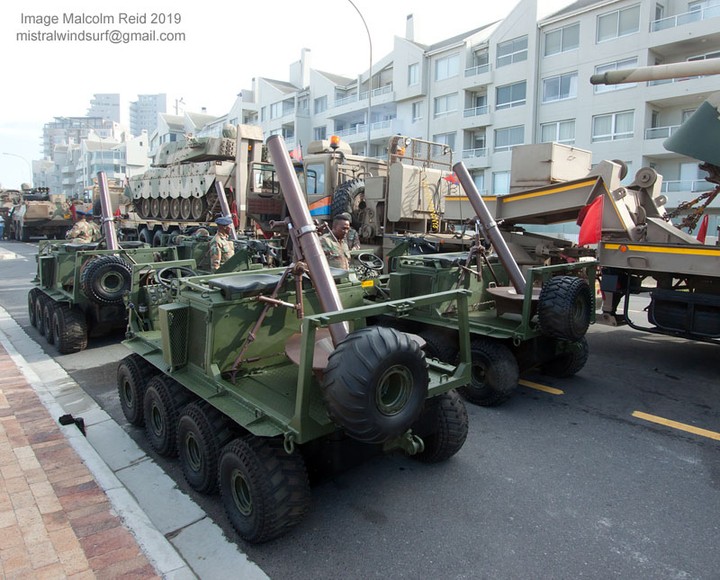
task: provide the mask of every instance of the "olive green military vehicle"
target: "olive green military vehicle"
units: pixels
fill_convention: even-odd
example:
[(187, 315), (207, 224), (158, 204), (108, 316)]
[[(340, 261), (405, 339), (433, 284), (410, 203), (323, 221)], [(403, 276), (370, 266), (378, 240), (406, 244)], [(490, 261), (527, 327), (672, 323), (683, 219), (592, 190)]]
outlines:
[[(403, 270), (382, 280), (378, 276), (362, 280), (350, 271), (329, 269), (304, 194), (281, 137), (273, 136), (267, 142), (287, 202), (288, 218), (282, 221), (293, 241), (295, 260), (285, 268), (196, 276), (180, 274), (170, 283), (170, 292), (160, 292), (162, 283), (134, 285), (127, 299), (131, 306), (126, 346), (133, 352), (118, 364), (118, 392), (124, 414), (131, 424), (144, 427), (151, 446), (161, 456), (178, 456), (188, 485), (202, 493), (220, 492), (228, 518), (241, 537), (250, 542), (264, 542), (288, 532), (308, 512), (310, 497), (306, 460), (325, 441), (347, 438), (386, 450), (401, 450), (422, 462), (440, 462), (460, 451), (468, 431), (467, 413), (456, 389), (483, 389), (477, 384), (485, 367), (473, 357), (471, 342), (485, 335), (488, 344), (532, 342), (543, 355), (534, 357), (537, 364), (566, 357), (571, 348), (558, 342), (580, 342), (590, 320), (588, 282), (572, 275), (579, 270), (545, 269), (519, 292), (504, 287), (508, 278), (517, 279), (518, 269), (515, 263), (481, 265), (482, 272), (443, 254), (433, 261), (400, 263)], [(434, 352), (432, 342), (438, 335), (448, 339), (454, 350), (447, 359)], [(488, 307), (498, 299), (495, 291), (516, 305), (503, 311)], [(474, 351), (493, 360), (501, 348), (477, 346)], [(537, 338), (544, 332), (547, 345)]]

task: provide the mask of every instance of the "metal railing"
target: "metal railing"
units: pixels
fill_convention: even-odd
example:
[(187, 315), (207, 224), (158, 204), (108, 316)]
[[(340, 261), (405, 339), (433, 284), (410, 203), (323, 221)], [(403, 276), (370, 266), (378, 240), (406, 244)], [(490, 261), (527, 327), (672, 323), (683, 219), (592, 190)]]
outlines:
[(474, 76), (486, 73), (491, 70), (491, 65), (488, 63), (479, 65), (472, 67), (466, 68), (464, 72), (464, 76), (467, 77)]
[(655, 127), (646, 129), (644, 138), (647, 140), (667, 138), (673, 134), (681, 125), (675, 125), (673, 126)]
[(487, 157), (487, 147), (482, 147), (484, 148), (480, 148), (466, 149), (462, 150), (462, 158), (465, 159), (475, 158), (482, 157)]
[(650, 25), (650, 31), (653, 32), (677, 27), (686, 24), (720, 16), (720, 3), (714, 5), (672, 16), (653, 21)]
[(468, 108), (463, 111), (463, 117), (467, 118), (468, 117), (478, 116), (488, 114), (489, 110), (488, 105), (478, 106), (479, 107)]

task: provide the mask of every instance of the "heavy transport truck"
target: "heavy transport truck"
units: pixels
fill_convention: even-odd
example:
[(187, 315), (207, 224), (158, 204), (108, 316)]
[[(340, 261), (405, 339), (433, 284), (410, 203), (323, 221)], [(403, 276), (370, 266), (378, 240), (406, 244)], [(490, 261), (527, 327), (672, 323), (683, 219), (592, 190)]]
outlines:
[[(387, 451), (400, 450), (424, 463), (447, 460), (461, 450), (468, 432), (468, 415), (456, 389), (481, 390), (483, 373), (495, 370), (476, 358), (471, 344), (482, 336), (487, 340), (475, 350), (492, 359), (497, 351), (486, 345), (532, 342), (525, 354), (541, 365), (569, 357), (571, 343), (581, 342), (591, 318), (591, 298), (586, 280), (576, 276), (582, 265), (554, 266), (527, 280), (497, 237), (501, 261), (484, 261), (481, 254), (463, 258), (441, 254), (435, 261), (407, 265), (407, 269), (390, 276), (362, 280), (350, 271), (330, 269), (321, 248), (318, 231), (281, 136), (268, 138), (268, 147), (289, 212), (282, 222), (269, 224), (274, 229), (284, 228), (293, 240), (294, 260), (284, 268), (194, 276), (178, 272), (167, 292), (158, 292), (161, 283), (134, 285), (127, 299), (130, 311), (126, 346), (132, 353), (117, 366), (118, 393), (125, 416), (130, 424), (144, 427), (150, 445), (161, 456), (178, 456), (188, 485), (201, 493), (219, 492), (229, 520), (240, 536), (250, 542), (264, 542), (283, 535), (300, 522), (309, 509), (310, 497), (306, 460), (327, 442), (348, 439)], [(432, 350), (435, 336), (447, 338), (454, 351), (446, 358)], [(494, 302), (503, 301), (505, 308), (492, 309)], [(494, 223), (486, 220), (486, 228), (494, 233)]]
[(14, 206), (10, 214), (8, 238), (20, 241), (28, 241), (33, 237), (45, 237), (49, 239), (62, 239), (67, 231), (72, 225), (72, 215), (69, 203), (64, 195), (49, 193), (49, 189), (43, 187), (33, 188), (28, 184), (23, 184), (18, 205)]

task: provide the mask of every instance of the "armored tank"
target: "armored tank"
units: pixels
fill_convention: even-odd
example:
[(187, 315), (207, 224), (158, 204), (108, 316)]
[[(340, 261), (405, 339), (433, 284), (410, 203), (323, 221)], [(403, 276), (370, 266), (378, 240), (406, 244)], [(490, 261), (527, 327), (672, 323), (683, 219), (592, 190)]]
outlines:
[[(221, 183), (224, 190), (231, 194), (230, 205), (235, 201), (234, 194), (236, 190), (236, 166), (243, 154), (252, 149), (252, 141), (245, 141), (248, 131), (253, 132), (252, 136), (258, 141), (262, 140), (260, 127), (239, 126), (240, 128), (228, 125), (223, 130), (222, 137), (191, 137), (182, 142), (163, 143), (155, 154), (151, 167), (144, 174), (129, 178), (129, 193), (136, 213), (141, 220), (150, 220), (184, 222), (211, 222), (220, 211), (216, 183)], [(243, 149), (237, 143), (249, 144)]]

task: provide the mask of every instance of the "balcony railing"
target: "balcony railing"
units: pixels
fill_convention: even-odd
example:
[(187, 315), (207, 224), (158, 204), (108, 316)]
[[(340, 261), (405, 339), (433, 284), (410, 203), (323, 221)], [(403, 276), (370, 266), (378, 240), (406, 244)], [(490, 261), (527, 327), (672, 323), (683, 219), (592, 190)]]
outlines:
[(465, 109), (464, 108), (463, 115), (465, 118), (470, 117), (483, 115), (487, 114), (489, 109), (487, 105), (482, 106)]
[(464, 75), (467, 77), (474, 76), (486, 73), (490, 71), (490, 63), (479, 65), (465, 69)]
[(720, 3), (706, 7), (680, 14), (653, 21), (650, 26), (650, 31), (653, 32), (677, 27), (686, 24), (720, 16)]
[(703, 179), (704, 180), (677, 180), (663, 181), (661, 191), (664, 193), (699, 193), (712, 190), (715, 186), (711, 183)]
[(469, 159), (474, 158), (483, 157), (487, 156), (487, 148), (484, 147), (482, 148), (466, 149), (462, 150), (462, 159)]
[(673, 134), (681, 125), (673, 125), (675, 126), (670, 126), (649, 128), (645, 130), (645, 140), (667, 138)]

